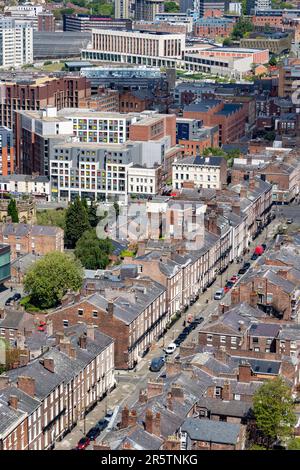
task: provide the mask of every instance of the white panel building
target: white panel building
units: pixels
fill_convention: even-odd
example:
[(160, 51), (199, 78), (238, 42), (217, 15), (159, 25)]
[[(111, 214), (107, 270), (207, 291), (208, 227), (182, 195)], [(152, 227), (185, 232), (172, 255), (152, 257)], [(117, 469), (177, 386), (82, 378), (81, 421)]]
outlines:
[(25, 21), (17, 20), (7, 17), (2, 17), (0, 20), (0, 67), (15, 67), (33, 63), (33, 29), (31, 23)]

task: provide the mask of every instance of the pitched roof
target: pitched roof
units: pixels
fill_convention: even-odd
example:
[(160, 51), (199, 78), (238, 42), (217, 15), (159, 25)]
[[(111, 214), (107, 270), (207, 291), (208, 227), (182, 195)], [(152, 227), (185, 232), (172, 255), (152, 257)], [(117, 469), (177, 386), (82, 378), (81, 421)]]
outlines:
[(186, 432), (189, 436), (191, 440), (196, 441), (201, 441), (217, 443), (222, 444), (230, 444), (235, 445), (237, 442), (241, 427), (239, 424), (230, 423), (219, 421), (215, 421), (206, 419), (192, 418), (187, 418), (181, 427), (181, 431)]

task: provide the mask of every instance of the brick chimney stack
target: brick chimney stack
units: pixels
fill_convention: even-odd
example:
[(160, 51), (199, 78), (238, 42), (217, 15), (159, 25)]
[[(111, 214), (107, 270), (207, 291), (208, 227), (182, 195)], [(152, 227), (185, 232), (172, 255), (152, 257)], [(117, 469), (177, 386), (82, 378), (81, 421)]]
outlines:
[(36, 396), (35, 395), (35, 379), (31, 377), (27, 376), (19, 376), (18, 379), (17, 384), (18, 388), (32, 397)]
[(87, 347), (87, 336), (84, 334), (79, 337), (79, 346), (81, 349), (85, 349), (86, 351)]
[(148, 399), (162, 394), (163, 392), (163, 383), (162, 379), (156, 379), (158, 380), (154, 381), (149, 380), (147, 386), (147, 391)]
[(87, 338), (88, 338), (93, 341), (95, 340), (95, 326), (93, 325), (87, 325)]
[(10, 407), (15, 409), (16, 411), (18, 408), (18, 401), (19, 401), (17, 396), (15, 395), (10, 395), (8, 402), (8, 404)]
[(164, 450), (175, 451), (180, 451), (181, 449), (181, 443), (180, 438), (179, 438), (176, 436), (168, 436), (168, 438), (166, 439), (164, 444), (163, 447)]
[(233, 399), (233, 395), (231, 391), (231, 386), (229, 381), (226, 381), (223, 386), (222, 393), (222, 399), (226, 401), (232, 400)]
[(107, 312), (109, 316), (113, 316), (114, 309), (114, 305), (112, 301), (108, 301), (107, 308)]
[(56, 339), (55, 344), (58, 345), (59, 345), (61, 341), (64, 337), (64, 333), (63, 332), (57, 331), (55, 334), (55, 341)]
[(127, 428), (129, 423), (129, 410), (127, 405), (123, 408), (122, 412), (122, 416), (121, 419), (120, 428)]
[(43, 365), (45, 369), (52, 373), (54, 373), (55, 366), (53, 358), (44, 358), (43, 361)]
[(252, 377), (251, 371), (251, 367), (249, 363), (248, 362), (244, 362), (239, 364), (238, 372), (238, 376), (237, 378), (239, 382), (247, 382), (247, 383), (251, 381), (251, 375)]
[(161, 414), (158, 412), (157, 412), (153, 420), (153, 434), (159, 437), (161, 436)]
[(181, 385), (177, 384), (172, 384), (171, 389), (171, 393), (175, 400), (181, 402), (181, 404), (184, 400), (184, 391)]
[(146, 411), (145, 420), (145, 430), (151, 434), (153, 434), (153, 414), (151, 410), (147, 409)]

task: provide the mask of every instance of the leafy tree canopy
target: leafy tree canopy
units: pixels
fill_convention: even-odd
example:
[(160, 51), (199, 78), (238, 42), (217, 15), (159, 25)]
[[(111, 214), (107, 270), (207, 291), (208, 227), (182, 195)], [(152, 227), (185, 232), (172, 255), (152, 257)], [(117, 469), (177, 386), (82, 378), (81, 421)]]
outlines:
[(164, 3), (164, 11), (167, 12), (176, 12), (180, 10), (179, 6), (176, 2), (172, 1), (168, 1)]
[(90, 227), (86, 202), (82, 201), (77, 197), (73, 203), (71, 203), (67, 210), (66, 214), (65, 227), (65, 243), (68, 248), (74, 248), (77, 242), (86, 230), (88, 230)]
[(294, 410), (294, 405), (290, 389), (280, 376), (272, 380), (265, 382), (258, 390), (254, 396), (253, 403), (253, 408), (257, 426), (268, 439), (269, 445), (277, 439), (282, 439), (290, 436), (293, 432), (296, 421), (296, 416)]
[(16, 201), (15, 199), (11, 198), (9, 204), (8, 203), (7, 215), (10, 216), (13, 223), (17, 223), (19, 222), (19, 218), (17, 206)]
[(41, 259), (36, 262), (26, 275), (24, 284), (25, 290), (30, 296), (30, 301), (34, 306), (45, 309), (57, 306), (68, 290), (76, 291), (81, 287), (83, 278), (83, 271), (80, 262), (69, 255), (59, 252), (52, 252), (47, 254)]
[(75, 250), (75, 255), (81, 262), (83, 266), (87, 269), (105, 269), (109, 263), (109, 255), (113, 252), (113, 247), (112, 243), (110, 239), (98, 239), (95, 228), (89, 230), (85, 231), (81, 238), (77, 242)]

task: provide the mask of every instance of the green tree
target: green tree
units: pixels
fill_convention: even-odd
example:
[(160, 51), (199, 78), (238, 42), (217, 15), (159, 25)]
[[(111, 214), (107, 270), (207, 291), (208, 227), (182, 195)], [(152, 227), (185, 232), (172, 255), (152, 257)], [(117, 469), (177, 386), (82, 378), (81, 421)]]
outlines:
[(261, 386), (255, 394), (253, 400), (253, 408), (257, 426), (267, 439), (268, 443), (267, 447), (269, 448), (272, 443), (278, 439), (283, 439), (291, 435), (293, 432), (296, 421), (296, 416), (294, 410), (294, 405), (290, 389), (286, 384), (282, 378), (279, 376), (274, 379), (266, 382)]
[(277, 60), (275, 56), (272, 56), (269, 61), (269, 65), (274, 66), (278, 65), (277, 64)]
[(40, 211), (37, 211), (37, 223), (40, 225), (47, 225), (56, 226), (61, 228), (65, 231), (65, 224), (66, 212), (67, 210), (62, 208), (59, 208), (55, 209), (48, 209)]
[(167, 12), (175, 12), (179, 11), (179, 6), (176, 2), (172, 1), (166, 1), (168, 2), (164, 2), (164, 11)]
[(30, 300), (31, 304), (42, 309), (45, 309), (57, 306), (68, 290), (76, 291), (81, 287), (83, 278), (83, 271), (80, 262), (72, 256), (59, 252), (52, 252), (45, 255), (42, 259), (38, 260), (26, 274), (24, 284), (25, 290), (30, 296)]
[(300, 439), (298, 438), (293, 438), (288, 441), (288, 445), (287, 446), (288, 450), (300, 450)]
[(232, 42), (230, 38), (228, 37), (223, 40), (223, 45), (224, 47), (228, 47), (231, 46)]
[(19, 222), (19, 218), (17, 206), (16, 201), (15, 199), (11, 198), (9, 204), (8, 203), (7, 215), (10, 216), (13, 223), (17, 223)]
[(105, 269), (109, 263), (109, 254), (111, 254), (113, 250), (113, 246), (110, 239), (98, 239), (95, 229), (91, 229), (86, 231), (78, 241), (76, 245), (75, 251), (75, 255), (81, 262), (83, 266), (87, 269)]
[(115, 201), (113, 205), (116, 215), (116, 218), (118, 218), (120, 213), (120, 209), (119, 204)]
[(238, 39), (242, 38), (245, 34), (252, 31), (253, 30), (253, 26), (252, 22), (248, 19), (243, 17), (241, 17), (237, 22), (234, 27), (231, 35), (232, 39)]
[(68, 248), (74, 248), (77, 242), (86, 230), (90, 228), (88, 217), (88, 213), (85, 204), (77, 197), (73, 203), (71, 203), (67, 210), (66, 214), (65, 227), (65, 243)]
[(97, 216), (97, 204), (93, 201), (89, 207), (88, 210), (88, 215), (89, 223), (92, 228), (95, 228), (97, 225), (100, 219), (101, 218)]

